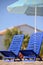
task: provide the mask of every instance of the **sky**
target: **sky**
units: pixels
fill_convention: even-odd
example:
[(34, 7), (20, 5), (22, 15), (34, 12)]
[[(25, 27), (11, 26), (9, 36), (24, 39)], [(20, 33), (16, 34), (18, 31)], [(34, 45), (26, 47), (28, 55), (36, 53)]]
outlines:
[[(34, 17), (35, 16), (28, 16), (25, 14), (19, 14), (9, 13), (7, 10), (7, 6), (17, 1), (15, 0), (0, 0), (0, 31), (1, 31), (10, 27), (16, 26), (24, 24), (27, 24), (34, 27), (35, 26)], [(37, 16), (37, 28), (41, 30), (43, 30), (43, 16)], [(43, 12), (42, 11), (42, 13), (43, 13)]]

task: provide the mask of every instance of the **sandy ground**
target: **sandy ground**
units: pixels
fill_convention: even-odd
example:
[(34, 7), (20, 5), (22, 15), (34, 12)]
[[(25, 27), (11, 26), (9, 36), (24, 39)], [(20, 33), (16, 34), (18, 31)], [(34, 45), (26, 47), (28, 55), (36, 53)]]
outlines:
[(18, 62), (11, 62), (1, 61), (0, 59), (0, 65), (43, 65), (43, 61), (39, 61), (29, 62), (22, 62), (24, 61)]

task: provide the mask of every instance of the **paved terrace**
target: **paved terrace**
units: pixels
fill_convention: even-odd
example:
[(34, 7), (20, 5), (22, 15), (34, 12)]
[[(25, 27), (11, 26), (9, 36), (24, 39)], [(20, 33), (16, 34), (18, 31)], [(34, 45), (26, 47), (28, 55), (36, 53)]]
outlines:
[(30, 61), (26, 62), (27, 61), (23, 62), (25, 61), (17, 62), (8, 62), (1, 60), (0, 61), (0, 65), (43, 65), (43, 61), (39, 61), (29, 62)]

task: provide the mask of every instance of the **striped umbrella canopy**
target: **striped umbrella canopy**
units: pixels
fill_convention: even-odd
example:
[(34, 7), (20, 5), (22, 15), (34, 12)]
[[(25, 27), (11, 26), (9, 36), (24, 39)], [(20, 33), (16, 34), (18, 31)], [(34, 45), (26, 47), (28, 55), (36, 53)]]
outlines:
[(30, 16), (35, 15), (35, 33), (36, 31), (36, 16), (43, 16), (43, 0), (19, 0), (15, 2), (7, 7), (7, 10), (10, 12), (12, 12), (16, 14), (21, 14), (32, 15)]

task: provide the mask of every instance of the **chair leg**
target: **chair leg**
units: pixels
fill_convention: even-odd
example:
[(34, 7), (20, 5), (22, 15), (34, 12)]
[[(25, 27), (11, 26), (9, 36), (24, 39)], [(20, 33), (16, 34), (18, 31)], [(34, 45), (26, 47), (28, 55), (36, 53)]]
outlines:
[(36, 57), (34, 57), (34, 61), (36, 61)]
[(40, 59), (41, 62), (42, 60), (42, 59), (38, 54), (38, 58)]
[(42, 61), (42, 59), (39, 55), (40, 61)]
[(24, 58), (24, 60), (27, 59), (28, 60), (32, 59), (32, 60), (36, 61), (36, 57), (32, 57), (34, 58)]

